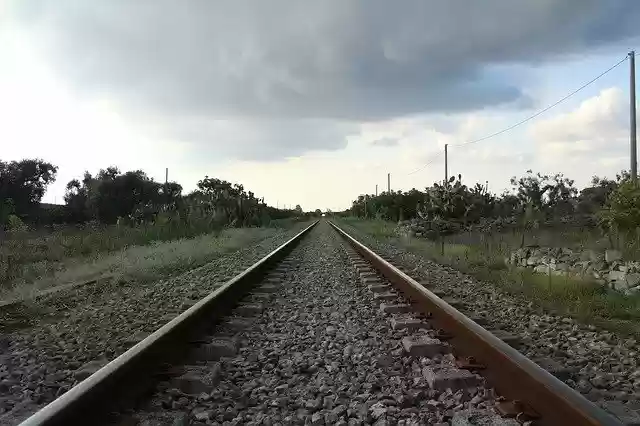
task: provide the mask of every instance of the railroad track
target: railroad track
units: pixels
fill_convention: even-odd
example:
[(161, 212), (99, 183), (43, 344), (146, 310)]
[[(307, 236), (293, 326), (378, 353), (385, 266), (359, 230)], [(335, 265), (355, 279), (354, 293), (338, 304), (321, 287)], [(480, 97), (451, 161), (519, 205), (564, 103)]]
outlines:
[(385, 261), (333, 224), (322, 221), (306, 229), (241, 274), (237, 276), (22, 423), (22, 426), (112, 424), (124, 425), (287, 424), (415, 424), (456, 424), (617, 425), (621, 423), (512, 348), (509, 335), (496, 330), (488, 331), (455, 309), (456, 301), (434, 293)]

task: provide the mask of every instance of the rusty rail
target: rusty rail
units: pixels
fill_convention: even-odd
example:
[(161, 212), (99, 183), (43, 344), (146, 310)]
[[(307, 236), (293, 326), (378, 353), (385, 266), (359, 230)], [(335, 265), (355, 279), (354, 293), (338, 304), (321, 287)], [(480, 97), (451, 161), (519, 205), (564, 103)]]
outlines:
[(258, 282), (262, 276), (293, 249), (299, 242), (319, 221), (316, 221), (256, 263), (218, 288), (194, 305), (70, 390), (22, 422), (19, 426), (52, 426), (93, 425), (106, 423), (112, 414), (151, 389), (154, 384), (152, 378), (157, 376), (164, 366), (184, 356), (188, 348), (187, 344), (191, 336), (197, 336), (204, 326), (209, 326), (222, 317)]
[(451, 334), (450, 342), (455, 349), (456, 355), (473, 357), (479, 363), (486, 367), (481, 373), (499, 393), (512, 401), (522, 401), (540, 415), (535, 425), (573, 426), (588, 425), (621, 426), (620, 422), (504, 342), (448, 304), (429, 290), (395, 267), (341, 229), (336, 224), (329, 222), (332, 227), (366, 260), (397, 288), (411, 302), (413, 306), (426, 315), (431, 315), (430, 321), (437, 327)]

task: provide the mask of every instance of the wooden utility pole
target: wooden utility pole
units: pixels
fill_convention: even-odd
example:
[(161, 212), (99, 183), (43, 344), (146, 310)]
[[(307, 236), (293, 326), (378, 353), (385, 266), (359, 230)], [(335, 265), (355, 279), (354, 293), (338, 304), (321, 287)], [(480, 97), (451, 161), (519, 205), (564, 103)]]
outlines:
[(635, 51), (629, 52), (630, 72), (630, 162), (631, 160), (630, 169), (631, 177), (633, 182), (637, 182), (637, 144), (636, 121), (636, 104), (635, 81)]
[(444, 161), (445, 161), (444, 165), (445, 181), (445, 185), (449, 184), (448, 183), (448, 144), (445, 144), (444, 155)]
[(388, 192), (390, 195), (390, 173), (388, 173)]
[(377, 198), (378, 194), (378, 184), (376, 184), (376, 192), (375, 193)]

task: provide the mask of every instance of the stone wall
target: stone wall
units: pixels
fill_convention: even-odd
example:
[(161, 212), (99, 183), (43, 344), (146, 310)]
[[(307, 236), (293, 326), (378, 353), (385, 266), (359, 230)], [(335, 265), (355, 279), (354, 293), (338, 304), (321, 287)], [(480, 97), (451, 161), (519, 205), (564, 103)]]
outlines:
[(566, 248), (555, 248), (531, 246), (521, 248), (511, 253), (510, 257), (505, 260), (508, 265), (531, 269), (537, 273), (560, 275), (570, 275), (589, 279), (611, 288), (628, 294), (640, 291), (640, 262), (632, 261), (624, 261), (620, 252), (616, 250), (607, 250), (603, 252), (597, 252), (592, 250), (576, 251)]

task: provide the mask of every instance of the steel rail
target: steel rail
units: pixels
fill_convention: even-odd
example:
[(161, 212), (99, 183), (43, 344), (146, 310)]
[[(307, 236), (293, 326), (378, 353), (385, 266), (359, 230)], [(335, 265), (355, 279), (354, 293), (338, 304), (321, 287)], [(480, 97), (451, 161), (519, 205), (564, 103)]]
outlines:
[(622, 423), (513, 348), (470, 319), (419, 283), (388, 262), (351, 236), (335, 224), (329, 221), (330, 225), (366, 260), (399, 290), (420, 311), (426, 315), (431, 315), (430, 323), (452, 334), (450, 342), (455, 349), (456, 355), (473, 356), (477, 362), (485, 366), (481, 374), (502, 395), (512, 400), (522, 401), (535, 410), (540, 416), (535, 425), (574, 426), (589, 425), (622, 426)]
[(103, 424), (116, 411), (151, 389), (154, 381), (149, 378), (158, 377), (158, 372), (175, 360), (179, 360), (186, 355), (189, 340), (205, 327), (209, 326), (229, 312), (243, 295), (247, 293), (274, 264), (286, 256), (319, 221), (315, 222), (240, 274), (234, 277), (137, 344), (58, 398), (22, 422), (19, 426), (58, 426)]

